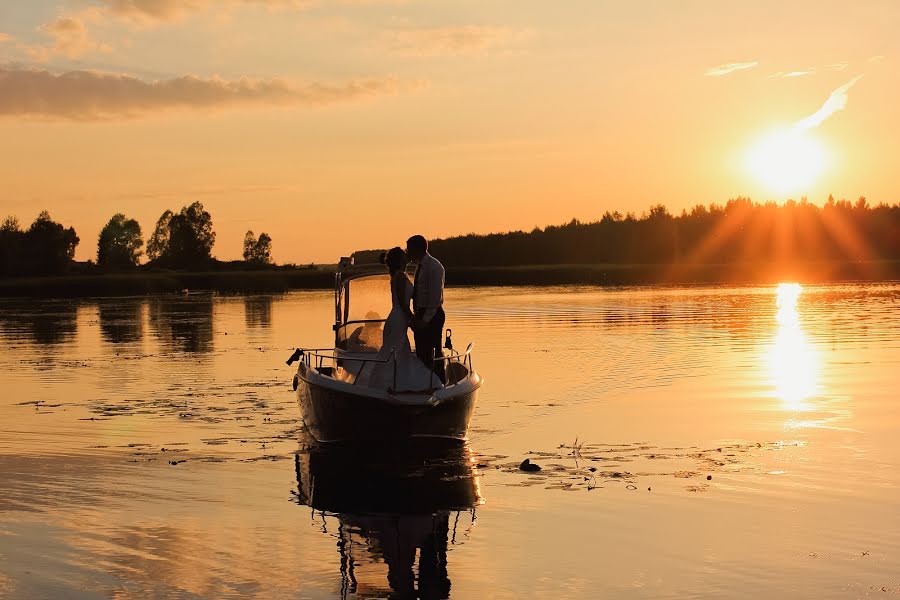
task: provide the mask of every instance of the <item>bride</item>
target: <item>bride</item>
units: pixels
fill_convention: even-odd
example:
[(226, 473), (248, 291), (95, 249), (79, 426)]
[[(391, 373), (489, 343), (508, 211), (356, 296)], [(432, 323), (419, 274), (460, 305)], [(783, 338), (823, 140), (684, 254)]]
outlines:
[[(377, 359), (389, 362), (366, 362), (356, 380), (356, 384), (397, 392), (428, 391), (442, 387), (441, 379), (412, 353), (407, 331), (413, 316), (410, 306), (414, 287), (405, 273), (405, 267), (409, 261), (405, 252), (400, 247), (395, 247), (382, 256), (382, 260), (388, 267), (391, 280), (392, 308), (385, 323), (382, 346), (377, 355)], [(394, 378), (396, 361), (396, 385)]]

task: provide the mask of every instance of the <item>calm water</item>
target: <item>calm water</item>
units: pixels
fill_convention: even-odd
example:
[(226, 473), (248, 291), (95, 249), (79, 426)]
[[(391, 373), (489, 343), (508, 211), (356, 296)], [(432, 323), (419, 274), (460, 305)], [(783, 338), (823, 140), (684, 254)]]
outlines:
[[(0, 303), (0, 366), (4, 375), (0, 408), (0, 598), (258, 597), (273, 598), (387, 597), (395, 590), (419, 589), (422, 597), (484, 598), (687, 597), (895, 597), (900, 595), (900, 318), (900, 285), (782, 287), (658, 289), (522, 288), (448, 290), (447, 313), (457, 346), (476, 340), (475, 368), (486, 378), (467, 448), (450, 457), (398, 457), (394, 468), (374, 469), (360, 458), (324, 455), (302, 435), (285, 360), (294, 346), (330, 343), (331, 294), (320, 292), (244, 297), (204, 296)], [(540, 473), (522, 473), (516, 467), (526, 456), (543, 467)], [(426, 473), (411, 485), (404, 470), (422, 467)], [(310, 499), (310, 482), (319, 477), (318, 503)]]

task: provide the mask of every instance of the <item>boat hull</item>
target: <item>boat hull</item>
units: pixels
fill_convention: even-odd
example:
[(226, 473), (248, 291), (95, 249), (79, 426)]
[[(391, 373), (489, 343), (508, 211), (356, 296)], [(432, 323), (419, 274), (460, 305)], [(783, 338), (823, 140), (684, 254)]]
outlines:
[(303, 421), (310, 434), (319, 442), (340, 442), (366, 440), (390, 440), (399, 441), (420, 438), (440, 438), (464, 442), (474, 410), (481, 381), (477, 374), (465, 382), (437, 391), (433, 394), (400, 394), (396, 396), (384, 393), (374, 397), (367, 389), (325, 378), (302, 363), (295, 379), (297, 398)]

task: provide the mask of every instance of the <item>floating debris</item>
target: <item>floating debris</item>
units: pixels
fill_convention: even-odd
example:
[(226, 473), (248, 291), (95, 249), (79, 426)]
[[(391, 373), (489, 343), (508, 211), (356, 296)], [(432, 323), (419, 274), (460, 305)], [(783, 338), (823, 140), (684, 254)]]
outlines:
[(526, 472), (534, 472), (541, 471), (541, 467), (535, 463), (531, 463), (530, 459), (526, 458), (519, 466), (519, 470)]
[[(627, 444), (586, 444), (577, 439), (573, 444), (558, 444), (553, 451), (530, 450), (525, 453), (529, 458), (521, 462), (499, 462), (507, 457), (481, 455), (477, 457), (478, 468), (494, 470), (505, 473), (530, 473), (536, 476), (505, 485), (526, 486), (542, 484), (545, 489), (565, 490), (570, 491), (579, 489), (590, 491), (602, 486), (603, 480), (622, 482), (628, 489), (645, 487), (649, 493), (653, 489), (648, 478), (656, 479), (665, 477), (688, 480), (684, 489), (689, 492), (709, 491), (713, 475), (710, 471), (734, 472), (760, 469), (753, 459), (759, 448), (765, 451), (777, 451), (800, 443), (788, 441), (736, 443), (704, 449), (697, 447), (655, 447), (646, 442)], [(661, 465), (660, 460), (677, 464), (678, 468), (667, 470), (652, 469), (651, 462)], [(542, 466), (530, 461), (541, 460)]]

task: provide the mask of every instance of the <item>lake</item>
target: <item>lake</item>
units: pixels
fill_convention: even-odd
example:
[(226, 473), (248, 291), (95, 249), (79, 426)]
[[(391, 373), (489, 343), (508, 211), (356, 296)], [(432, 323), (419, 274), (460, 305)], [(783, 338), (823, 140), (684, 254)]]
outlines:
[[(467, 446), (445, 460), (450, 473), (404, 488), (404, 473), (371, 470), (364, 456), (332, 458), (304, 435), (291, 385), (293, 369), (283, 364), (295, 347), (331, 344), (332, 293), (309, 291), (276, 296), (181, 295), (125, 299), (0, 301), (0, 365), (4, 377), (0, 414), (0, 597), (9, 598), (378, 598), (418, 591), (422, 598), (778, 598), (897, 597), (900, 593), (900, 318), (900, 288), (898, 284), (810, 286), (787, 283), (769, 287), (461, 288), (447, 290), (446, 308), (457, 348), (475, 340), (474, 366), (485, 379)], [(335, 493), (320, 505), (311, 500), (311, 474)], [(461, 485), (475, 500), (452, 506), (449, 498)], [(534, 474), (517, 469), (525, 457), (543, 468)]]

